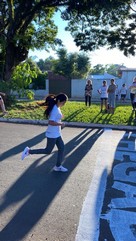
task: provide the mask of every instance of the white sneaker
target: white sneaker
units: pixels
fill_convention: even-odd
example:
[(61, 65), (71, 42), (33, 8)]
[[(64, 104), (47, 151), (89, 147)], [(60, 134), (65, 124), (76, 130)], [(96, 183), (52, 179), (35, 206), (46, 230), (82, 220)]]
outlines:
[(23, 152), (21, 158), (23, 160), (25, 160), (23, 159), (29, 155), (29, 149), (31, 148), (27, 147), (26, 147)]
[(57, 167), (56, 165), (53, 169), (54, 171), (63, 172), (67, 172), (68, 170), (68, 169), (62, 166)]

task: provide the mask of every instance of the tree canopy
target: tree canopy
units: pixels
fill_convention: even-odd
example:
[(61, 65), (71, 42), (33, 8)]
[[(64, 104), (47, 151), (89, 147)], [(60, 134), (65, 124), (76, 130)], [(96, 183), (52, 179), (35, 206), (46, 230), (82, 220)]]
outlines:
[(0, 6), (0, 49), (1, 65), (4, 65), (3, 72), (3, 79), (8, 81), (11, 77), (11, 72), (12, 74), (14, 68), (21, 62), (25, 60), (28, 56), (29, 49), (43, 49), (47, 50), (51, 45), (52, 49), (56, 44), (61, 44), (60, 40), (56, 38), (57, 32), (57, 27), (52, 19), (54, 14), (55, 8), (46, 7), (47, 3), (45, 4), (46, 1), (16, 1), (8, 1), (2, 0)]
[(88, 56), (84, 53), (76, 53), (78, 52), (72, 53), (68, 53), (66, 49), (64, 48), (62, 48), (57, 51), (58, 57), (58, 59), (54, 61), (53, 62), (52, 71), (58, 74), (59, 74), (72, 78), (85, 78), (87, 75), (90, 69), (90, 61)]
[(120, 77), (120, 68), (126, 68), (123, 64), (117, 65), (119, 64), (108, 64), (106, 65), (99, 64), (95, 65), (92, 69), (91, 67), (90, 74), (94, 75), (97, 74), (97, 75), (107, 73), (117, 77)]
[(63, 18), (69, 21), (67, 29), (71, 32), (75, 42), (77, 46), (80, 46), (81, 50), (89, 50), (91, 51), (107, 45), (109, 49), (117, 48), (123, 52), (125, 56), (131, 55), (135, 55), (136, 47), (136, 1), (124, 0), (123, 2), (122, 0), (116, 1), (112, 0), (108, 1), (105, 0), (101, 1), (94, 1), (94, 6), (89, 9), (85, 9), (85, 11), (80, 15), (77, 11), (72, 11), (72, 13), (68, 13), (67, 11), (63, 14)]
[(136, 35), (135, 31), (136, 25), (136, 12), (132, 9), (135, 5), (135, 1), (131, 0), (88, 0), (13, 0), (1, 0), (0, 7), (0, 68), (2, 71), (2, 79), (8, 82), (11, 78), (11, 75), (15, 67), (21, 62), (25, 60), (28, 56), (29, 49), (48, 49), (50, 45), (53, 49), (57, 44), (61, 44), (60, 40), (56, 38), (57, 34), (57, 28), (53, 20), (53, 16), (56, 11), (61, 9), (61, 15), (62, 19), (68, 21), (68, 25), (67, 30), (70, 30), (77, 46), (80, 46), (81, 50), (92, 50), (108, 44), (110, 48), (117, 47), (124, 52), (125, 55), (131, 54), (135, 55), (136, 39)]

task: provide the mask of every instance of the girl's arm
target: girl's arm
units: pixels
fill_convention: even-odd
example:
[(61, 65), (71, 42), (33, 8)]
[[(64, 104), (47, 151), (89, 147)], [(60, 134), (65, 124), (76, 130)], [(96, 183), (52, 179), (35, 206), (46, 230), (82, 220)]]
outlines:
[(65, 124), (62, 122), (56, 122), (52, 120), (50, 120), (49, 119), (48, 124), (54, 126), (59, 126), (63, 127)]
[(87, 89), (87, 84), (85, 87), (85, 92)]

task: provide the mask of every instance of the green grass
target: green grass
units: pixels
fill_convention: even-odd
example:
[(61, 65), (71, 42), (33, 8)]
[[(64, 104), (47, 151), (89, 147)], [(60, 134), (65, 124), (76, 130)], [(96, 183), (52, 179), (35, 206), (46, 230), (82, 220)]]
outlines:
[[(102, 113), (100, 111), (100, 103), (96, 104), (92, 104), (92, 106), (90, 107), (86, 107), (84, 103), (85, 102), (69, 101), (62, 108), (62, 112), (64, 116), (64, 121), (71, 122), (95, 123), (104, 124), (121, 125), (125, 125), (136, 126), (135, 117), (135, 113), (132, 113), (132, 108), (130, 104), (118, 104), (116, 107), (115, 112), (112, 116), (112, 114)], [(44, 112), (44, 106), (39, 106), (40, 101), (18, 101), (18, 102), (7, 109), (9, 114), (3, 117), (6, 118), (17, 118), (24, 119), (41, 120), (45, 119), (43, 114)], [(0, 113), (0, 117), (2, 117), (2, 113)]]

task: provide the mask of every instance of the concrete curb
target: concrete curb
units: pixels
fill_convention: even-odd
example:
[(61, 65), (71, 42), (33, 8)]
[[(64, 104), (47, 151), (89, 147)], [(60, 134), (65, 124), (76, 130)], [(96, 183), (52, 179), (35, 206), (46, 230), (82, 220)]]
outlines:
[[(134, 131), (136, 131), (136, 126), (130, 126), (116, 125), (112, 125), (98, 124), (90, 123), (74, 122), (65, 122), (66, 126), (68, 127), (85, 128), (95, 128), (104, 129), (102, 128), (117, 130)], [(47, 120), (36, 120), (20, 119), (16, 119), (4, 118), (0, 118), (0, 122), (13, 123), (21, 124), (25, 124), (42, 125), (47, 126), (48, 122)]]

